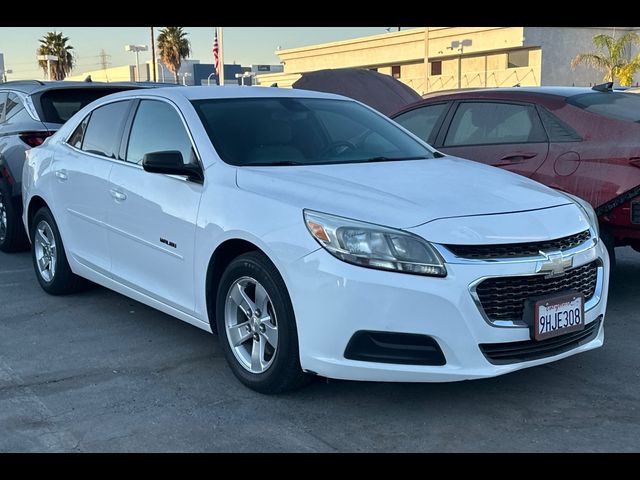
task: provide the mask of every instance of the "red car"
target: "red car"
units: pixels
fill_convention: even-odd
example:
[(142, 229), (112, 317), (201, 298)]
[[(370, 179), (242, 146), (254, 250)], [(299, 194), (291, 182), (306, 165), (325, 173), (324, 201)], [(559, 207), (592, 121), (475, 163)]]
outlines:
[(590, 88), (568, 87), (545, 87), (485, 89), (436, 95), (413, 104), (392, 115), (394, 120), (442, 152), (499, 167), (529, 177), (546, 185), (579, 196), (592, 204), (599, 217), (602, 236), (612, 255), (614, 246), (631, 246), (640, 252), (640, 95), (611, 91), (611, 84)]

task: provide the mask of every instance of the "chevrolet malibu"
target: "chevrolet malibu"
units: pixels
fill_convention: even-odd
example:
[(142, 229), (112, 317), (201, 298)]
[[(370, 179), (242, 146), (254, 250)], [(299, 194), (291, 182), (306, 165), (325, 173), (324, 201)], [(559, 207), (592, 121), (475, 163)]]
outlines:
[(343, 379), (379, 381), (440, 382), (489, 377), (557, 360), (601, 346), (608, 287), (609, 261), (592, 208), (581, 200), (512, 173), (439, 153), (392, 121), (364, 105), (344, 97), (314, 92), (254, 87), (183, 87), (119, 93), (102, 98), (82, 109), (40, 147), (30, 150), (23, 174), (23, 219), (32, 243), (32, 257), (37, 278), (44, 291), (56, 295), (71, 294), (92, 281), (217, 335), (232, 372), (247, 386), (263, 393), (276, 393), (302, 386), (314, 375)]

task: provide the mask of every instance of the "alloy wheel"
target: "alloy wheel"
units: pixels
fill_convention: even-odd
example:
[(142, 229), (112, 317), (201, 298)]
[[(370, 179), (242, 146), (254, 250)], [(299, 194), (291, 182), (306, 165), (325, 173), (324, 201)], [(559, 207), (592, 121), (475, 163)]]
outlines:
[(50, 226), (45, 220), (41, 220), (36, 227), (34, 242), (35, 254), (38, 271), (42, 278), (47, 282), (51, 282), (55, 275), (57, 258), (57, 254), (55, 238), (52, 230)]
[(225, 322), (226, 336), (235, 357), (243, 368), (256, 375), (264, 372), (273, 364), (278, 346), (278, 324), (272, 302), (266, 290), (258, 281), (253, 278), (245, 276), (238, 279), (231, 285), (226, 296), (225, 309)]

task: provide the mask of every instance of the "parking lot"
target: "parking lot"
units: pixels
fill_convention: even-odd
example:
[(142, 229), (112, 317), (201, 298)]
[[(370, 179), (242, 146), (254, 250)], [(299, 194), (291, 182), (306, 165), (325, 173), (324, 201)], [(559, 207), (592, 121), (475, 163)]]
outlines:
[(275, 397), (262, 396), (242, 386), (227, 368), (216, 337), (100, 287), (72, 297), (50, 297), (38, 286), (28, 253), (0, 256), (0, 451), (281, 451), (314, 452), (412, 451), (431, 452), (462, 451), (476, 452), (633, 451), (640, 449), (640, 347), (640, 315), (636, 309), (640, 295), (640, 255), (627, 248), (620, 250), (617, 271), (611, 287), (604, 347), (551, 364), (493, 379), (452, 384), (381, 384), (318, 380), (302, 391)]

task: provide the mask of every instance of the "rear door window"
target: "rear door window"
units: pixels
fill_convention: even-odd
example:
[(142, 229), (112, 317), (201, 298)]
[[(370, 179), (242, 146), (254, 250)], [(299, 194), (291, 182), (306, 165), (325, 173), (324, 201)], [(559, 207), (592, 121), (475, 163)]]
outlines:
[(118, 158), (118, 154), (123, 131), (124, 124), (130, 109), (131, 101), (119, 101), (96, 108), (90, 115), (82, 143), (82, 150), (86, 152), (111, 158)]
[(485, 102), (462, 102), (458, 107), (446, 136), (444, 146), (452, 146), (527, 143), (546, 142), (547, 138), (537, 113), (533, 105)]

